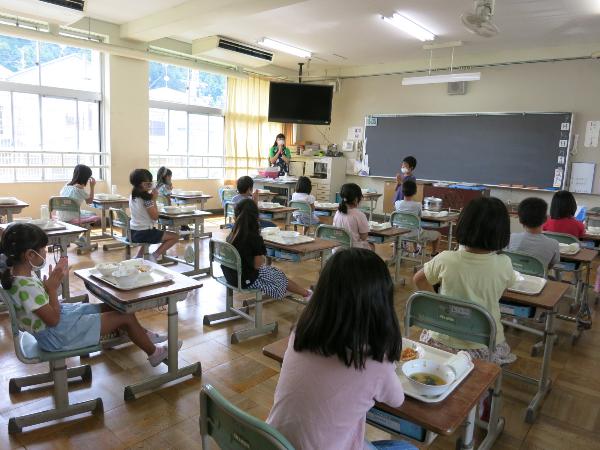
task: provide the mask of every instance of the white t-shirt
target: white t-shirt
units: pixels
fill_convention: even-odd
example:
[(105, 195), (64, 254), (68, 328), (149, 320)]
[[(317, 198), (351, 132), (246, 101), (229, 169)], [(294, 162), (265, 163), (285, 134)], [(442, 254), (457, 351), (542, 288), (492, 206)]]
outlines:
[[(64, 197), (68, 197), (72, 199), (78, 203), (80, 207), (84, 205), (85, 202), (89, 196), (89, 193), (84, 189), (80, 187), (73, 185), (67, 185), (62, 188), (60, 192), (60, 196)], [(63, 211), (57, 211), (57, 218), (62, 221), (66, 221), (68, 222), (72, 220), (79, 219), (79, 215), (75, 212)]]
[(144, 200), (137, 196), (134, 200), (130, 195), (129, 205), (131, 216), (130, 225), (130, 229), (138, 231), (152, 229), (154, 226), (154, 222), (151, 218), (147, 210), (155, 204), (153, 200)]

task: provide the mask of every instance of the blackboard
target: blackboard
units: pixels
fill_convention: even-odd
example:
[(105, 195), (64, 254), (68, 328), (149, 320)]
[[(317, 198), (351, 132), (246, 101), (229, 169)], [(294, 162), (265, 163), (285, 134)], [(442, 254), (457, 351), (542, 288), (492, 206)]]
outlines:
[(498, 185), (521, 185), (541, 188), (564, 187), (568, 158), (572, 113), (506, 113), (423, 115), (369, 116), (366, 121), (365, 134), (365, 147), (371, 176), (393, 177), (399, 171), (402, 159), (410, 154), (418, 160), (415, 174), (418, 179)]

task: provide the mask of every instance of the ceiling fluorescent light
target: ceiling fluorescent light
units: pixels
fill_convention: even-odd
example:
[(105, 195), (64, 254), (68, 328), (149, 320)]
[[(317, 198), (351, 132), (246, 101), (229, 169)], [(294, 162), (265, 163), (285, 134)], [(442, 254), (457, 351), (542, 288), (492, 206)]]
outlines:
[(444, 83), (466, 81), (476, 81), (480, 80), (481, 76), (481, 72), (477, 72), (473, 73), (454, 73), (438, 75), (432, 75), (417, 77), (402, 78), (402, 85), (410, 85), (429, 84)]
[(287, 53), (296, 56), (303, 58), (309, 58), (313, 55), (311, 52), (277, 41), (273, 40), (269, 38), (264, 38), (257, 43), (269, 48)]
[(428, 30), (409, 19), (395, 12), (392, 17), (388, 17), (382, 16), (382, 18), (385, 22), (389, 23), (394, 26), (417, 39), (421, 41), (429, 41), (434, 40), (436, 36)]

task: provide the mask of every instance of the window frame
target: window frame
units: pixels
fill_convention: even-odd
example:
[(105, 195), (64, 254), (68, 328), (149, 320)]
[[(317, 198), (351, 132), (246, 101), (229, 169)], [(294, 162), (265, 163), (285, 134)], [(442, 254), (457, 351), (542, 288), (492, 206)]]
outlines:
[[(77, 160), (82, 156), (98, 155), (100, 164), (94, 164), (89, 167), (99, 170), (99, 180), (106, 181), (110, 176), (110, 155), (106, 148), (106, 141), (104, 133), (105, 127), (104, 95), (105, 91), (105, 79), (104, 75), (105, 59), (103, 52), (99, 52), (99, 72), (100, 91), (97, 92), (41, 85), (41, 70), (38, 70), (38, 85), (6, 81), (0, 80), (0, 91), (9, 93), (11, 101), (10, 109), (12, 133), (12, 146), (4, 150), (0, 149), (0, 152), (27, 155), (36, 153), (40, 154), (60, 155), (62, 161), (65, 155), (77, 155)], [(76, 120), (78, 151), (67, 150), (58, 152), (45, 151), (43, 137), (43, 110), (42, 106), (43, 98), (51, 98), (75, 101), (76, 109), (75, 118)], [(14, 93), (37, 95), (39, 104), (39, 116), (40, 150), (25, 150), (19, 149), (15, 146), (14, 119)], [(80, 137), (80, 128), (79, 101), (98, 104), (98, 152), (87, 153), (79, 151)], [(0, 179), (0, 184), (17, 183), (61, 182), (70, 180), (71, 174), (64, 178), (46, 179), (46, 169), (73, 169), (73, 164), (49, 165), (44, 164), (36, 165), (31, 165), (28, 161), (28, 165), (12, 165), (5, 167), (14, 171), (13, 180)], [(41, 169), (42, 176), (40, 180), (19, 180), (16, 173), (16, 169), (31, 169)], [(30, 40), (39, 44), (45, 41)], [(38, 60), (38, 68), (40, 64)]]
[[(182, 167), (170, 165), (169, 168), (174, 169), (186, 169), (186, 173), (187, 179), (203, 180), (222, 179), (224, 175), (225, 167), (225, 134), (224, 130), (225, 124), (225, 118), (224, 109), (211, 107), (168, 102), (163, 101), (149, 100), (149, 109), (159, 109), (167, 111), (167, 120), (170, 120), (170, 111), (182, 111), (186, 112), (186, 150), (185, 154), (179, 153), (152, 154), (149, 147), (149, 158), (156, 157), (162, 158), (171, 156), (176, 157), (185, 157), (189, 163), (189, 158), (221, 158), (222, 163), (220, 167), (206, 166), (190, 166), (189, 164)], [(190, 154), (190, 114), (209, 116), (207, 133), (210, 137), (210, 116), (215, 116), (223, 118), (223, 139), (222, 152), (220, 156)], [(190, 176), (189, 169), (222, 169), (222, 175), (216, 178), (208, 176), (202, 177)], [(165, 124), (165, 137), (167, 144), (167, 150), (170, 139), (170, 123)], [(150, 163), (150, 170), (156, 170), (160, 167), (155, 167)], [(209, 139), (207, 143), (210, 148)], [(148, 125), (150, 128), (150, 118)]]

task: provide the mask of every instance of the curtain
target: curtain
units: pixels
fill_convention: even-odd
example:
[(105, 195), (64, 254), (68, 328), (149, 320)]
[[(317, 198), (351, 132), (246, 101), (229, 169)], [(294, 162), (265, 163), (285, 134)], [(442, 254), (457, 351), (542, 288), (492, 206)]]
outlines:
[(250, 77), (246, 79), (228, 78), (227, 89), (227, 104), (225, 114), (225, 180), (234, 180), (243, 175), (254, 172), (259, 168), (268, 166), (268, 150), (272, 146), (277, 134), (283, 131), (283, 124), (267, 122), (268, 110), (269, 82), (255, 77)]

